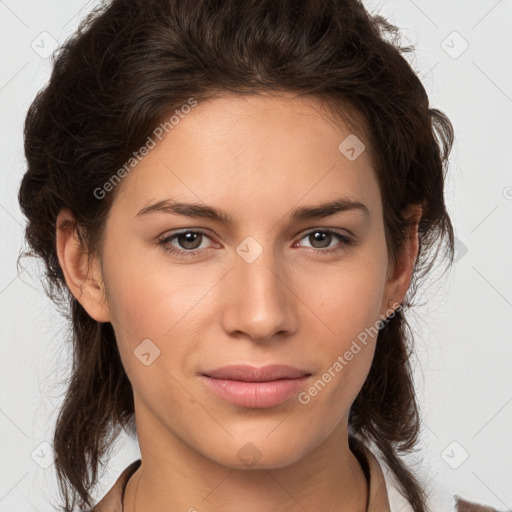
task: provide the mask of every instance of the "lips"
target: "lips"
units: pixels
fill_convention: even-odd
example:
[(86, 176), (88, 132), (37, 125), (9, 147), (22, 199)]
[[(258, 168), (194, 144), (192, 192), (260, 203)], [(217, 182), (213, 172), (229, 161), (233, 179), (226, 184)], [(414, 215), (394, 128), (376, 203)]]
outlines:
[(219, 397), (237, 406), (248, 408), (269, 408), (278, 406), (287, 401), (304, 387), (312, 375), (304, 370), (286, 365), (274, 364), (258, 368), (248, 365), (232, 365), (204, 372), (201, 377), (204, 384), (209, 390)]
[(250, 382), (268, 382), (283, 379), (295, 379), (310, 375), (307, 371), (287, 365), (277, 364), (273, 364), (261, 367), (255, 367), (248, 365), (231, 365), (203, 372), (203, 375), (214, 379)]

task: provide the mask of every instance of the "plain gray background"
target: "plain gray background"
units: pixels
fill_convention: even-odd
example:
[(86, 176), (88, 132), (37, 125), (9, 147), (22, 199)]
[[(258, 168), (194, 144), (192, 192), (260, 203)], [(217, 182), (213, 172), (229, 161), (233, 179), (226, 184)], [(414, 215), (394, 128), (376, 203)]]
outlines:
[[(405, 39), (416, 47), (415, 55), (410, 59), (428, 91), (432, 105), (447, 113), (454, 126), (456, 138), (446, 188), (447, 202), (457, 238), (457, 257), (451, 272), (425, 288), (420, 296), (425, 303), (410, 320), (415, 332), (417, 358), (415, 376), (424, 422), (421, 450), (424, 472), (431, 478), (454, 493), (502, 509), (512, 509), (512, 268), (512, 167), (510, 162), (512, 105), (512, 0), (422, 0), (365, 1), (370, 11), (379, 10), (402, 29)], [(24, 220), (17, 204), (18, 185), (25, 170), (22, 133), (24, 115), (33, 98), (49, 77), (50, 67), (48, 56), (53, 44), (62, 43), (97, 1), (0, 0), (0, 42), (2, 47), (0, 73), (0, 143), (2, 162), (0, 196), (0, 308), (2, 355), (0, 362), (0, 447), (3, 463), (0, 469), (0, 512), (48, 510), (58, 503), (57, 487), (49, 444), (69, 368), (68, 327), (44, 294), (39, 282), (40, 264), (27, 258), (21, 261), (25, 268), (18, 277), (15, 262), (23, 245)], [(139, 455), (137, 443), (123, 434), (115, 447), (109, 468), (95, 494), (99, 498), (108, 490), (122, 470)]]

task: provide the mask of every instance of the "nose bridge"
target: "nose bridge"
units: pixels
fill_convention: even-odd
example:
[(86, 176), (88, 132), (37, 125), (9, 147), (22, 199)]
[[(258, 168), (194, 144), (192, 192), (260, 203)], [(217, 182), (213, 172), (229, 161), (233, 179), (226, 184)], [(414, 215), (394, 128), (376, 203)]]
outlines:
[(268, 236), (259, 238), (248, 236), (237, 246), (234, 268), (231, 273), (228, 306), (225, 328), (229, 331), (242, 331), (254, 339), (265, 340), (282, 331), (287, 331), (295, 329), (295, 319), (293, 303), (293, 294), (289, 293), (290, 284), (286, 282), (287, 278), (283, 271), (283, 262), (279, 260), (279, 254), (275, 254), (272, 237)]
[(235, 269), (252, 289), (255, 294), (258, 290), (263, 293), (269, 291), (279, 293), (279, 288), (283, 286), (281, 278), (283, 266), (283, 261), (280, 260), (280, 253), (276, 254), (275, 248), (272, 236), (268, 235), (260, 235), (257, 239), (252, 236), (248, 236), (237, 246), (236, 251), (238, 257), (235, 264)]

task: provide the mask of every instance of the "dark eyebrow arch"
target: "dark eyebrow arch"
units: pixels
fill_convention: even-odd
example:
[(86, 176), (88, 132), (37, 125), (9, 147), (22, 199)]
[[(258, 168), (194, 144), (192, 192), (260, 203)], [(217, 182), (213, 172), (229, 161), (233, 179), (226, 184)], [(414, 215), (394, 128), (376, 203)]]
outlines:
[(343, 211), (357, 210), (361, 211), (368, 219), (370, 216), (369, 208), (362, 202), (348, 198), (341, 198), (336, 200), (316, 206), (309, 207), (301, 207), (293, 211), (290, 215), (290, 220), (299, 220), (318, 219), (327, 217)]
[[(136, 215), (137, 218), (155, 212), (186, 216), (193, 218), (205, 218), (219, 222), (228, 226), (235, 225), (234, 219), (224, 211), (220, 209), (196, 203), (190, 203), (176, 202), (166, 199), (142, 208)], [(369, 209), (362, 202), (346, 198), (341, 198), (333, 201), (315, 206), (305, 206), (293, 210), (289, 216), (289, 221), (297, 221), (324, 218), (343, 211), (358, 210), (362, 212), (366, 217), (370, 217)]]

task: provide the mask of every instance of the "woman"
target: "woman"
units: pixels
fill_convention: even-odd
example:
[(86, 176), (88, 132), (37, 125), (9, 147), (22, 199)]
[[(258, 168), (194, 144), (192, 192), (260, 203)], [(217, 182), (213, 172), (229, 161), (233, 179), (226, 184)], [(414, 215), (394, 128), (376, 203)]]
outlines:
[[(453, 259), (453, 232), (443, 195), (445, 168), (453, 139), (452, 125), (442, 112), (431, 108), (420, 80), (403, 57), (396, 28), (379, 16), (370, 16), (359, 1), (114, 0), (92, 14), (59, 51), (49, 84), (36, 98), (26, 117), (25, 148), (28, 166), (18, 197), (27, 221), (26, 240), (46, 264), (50, 297), (69, 301), (74, 349), (72, 376), (54, 433), (55, 462), (66, 511), (93, 506), (97, 512), (117, 511), (310, 510), (363, 511), (492, 510), (440, 492), (428, 494), (425, 482), (399, 457), (414, 450), (419, 436), (419, 417), (409, 359), (412, 342), (405, 315), (420, 281), (427, 275), (443, 243)], [(121, 428), (137, 435), (142, 457), (129, 466), (96, 507), (90, 493), (98, 478), (97, 470)]]

